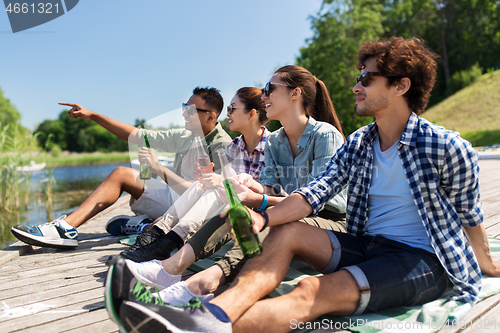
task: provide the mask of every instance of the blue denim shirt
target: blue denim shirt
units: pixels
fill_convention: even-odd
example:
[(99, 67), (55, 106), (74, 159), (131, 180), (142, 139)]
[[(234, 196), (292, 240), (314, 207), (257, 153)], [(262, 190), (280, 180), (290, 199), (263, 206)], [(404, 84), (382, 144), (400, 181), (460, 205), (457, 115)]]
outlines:
[[(471, 247), (461, 226), (476, 226), (483, 222), (483, 214), (479, 197), (479, 178), (478, 154), (467, 141), (462, 139), (457, 132), (450, 131), (429, 122), (412, 113), (401, 138), (398, 143), (398, 152), (416, 205), (432, 247), (454, 285), (454, 289), (459, 295), (455, 300), (471, 303), (477, 302), (480, 285), (481, 272)], [(326, 171), (318, 176), (314, 181), (297, 191), (305, 197), (313, 208), (313, 215), (317, 213), (329, 198), (347, 186), (348, 190), (347, 232), (354, 235), (364, 235), (366, 222), (368, 218), (368, 197), (373, 165), (373, 145), (378, 134), (377, 125), (373, 123), (358, 130), (349, 136), (345, 144), (341, 147), (328, 165)]]
[[(311, 181), (319, 174), (326, 169), (326, 166), (339, 147), (341, 147), (344, 141), (343, 137), (335, 127), (328, 123), (317, 121), (309, 116), (309, 120), (303, 133), (297, 144), (298, 154), (294, 157), (287, 136), (283, 128), (275, 131), (270, 134), (266, 142), (264, 167), (261, 172), (260, 177), (260, 182), (262, 185), (273, 186), (276, 190), (284, 195), (288, 195), (297, 189), (307, 184)], [(346, 190), (343, 190), (335, 196), (330, 199), (326, 205), (325, 209), (339, 213), (346, 213)]]

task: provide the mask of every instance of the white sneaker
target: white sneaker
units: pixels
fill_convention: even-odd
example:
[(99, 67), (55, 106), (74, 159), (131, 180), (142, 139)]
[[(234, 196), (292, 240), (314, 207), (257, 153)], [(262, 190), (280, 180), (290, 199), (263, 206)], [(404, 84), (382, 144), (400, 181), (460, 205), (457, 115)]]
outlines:
[(106, 227), (106, 231), (111, 234), (116, 236), (121, 235), (127, 235), (140, 234), (143, 228), (150, 223), (154, 222), (154, 220), (145, 215), (127, 216), (129, 215), (120, 215), (112, 218), (107, 222)]
[(165, 304), (169, 304), (175, 306), (183, 306), (187, 304), (192, 298), (199, 298), (203, 302), (207, 302), (214, 298), (214, 294), (210, 293), (206, 295), (197, 295), (193, 293), (189, 290), (185, 281), (181, 281), (174, 284), (167, 288), (160, 291), (158, 295), (162, 300)]
[(76, 228), (66, 229), (60, 225), (66, 216), (66, 214), (51, 222), (36, 226), (29, 226), (17, 225), (11, 228), (11, 231), (15, 237), (24, 242), (31, 245), (45, 247), (59, 248), (68, 249), (78, 247), (78, 233)]
[(160, 261), (156, 259), (150, 261), (142, 262), (138, 263), (128, 259), (125, 260), (127, 266), (134, 276), (143, 283), (149, 286), (158, 288), (160, 290), (164, 289), (180, 281), (181, 279), (181, 275), (173, 275), (164, 270)]

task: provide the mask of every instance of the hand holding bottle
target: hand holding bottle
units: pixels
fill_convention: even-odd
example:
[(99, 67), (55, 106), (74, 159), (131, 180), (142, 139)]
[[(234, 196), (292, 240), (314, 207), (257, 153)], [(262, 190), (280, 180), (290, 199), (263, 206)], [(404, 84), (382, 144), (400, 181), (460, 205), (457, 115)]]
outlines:
[(145, 165), (154, 173), (160, 176), (162, 176), (163, 172), (163, 167), (159, 161), (156, 155), (152, 149), (146, 147), (142, 147), (140, 151), (139, 150), (138, 158), (141, 164), (141, 165)]
[(221, 185), (221, 180), (222, 180), (221, 176), (215, 173), (211, 173), (207, 174), (205, 173), (206, 174), (201, 174), (199, 180), (200, 184), (206, 189), (210, 189), (219, 188)]
[(262, 247), (258, 236), (253, 231), (252, 224), (253, 224), (251, 216), (248, 210), (240, 201), (238, 197), (231, 178), (235, 178), (236, 174), (232, 168), (223, 149), (218, 151), (222, 169), (222, 175), (224, 188), (225, 188), (230, 207), (228, 214), (231, 226), (240, 247), (245, 257), (250, 258), (256, 256), (262, 252)]

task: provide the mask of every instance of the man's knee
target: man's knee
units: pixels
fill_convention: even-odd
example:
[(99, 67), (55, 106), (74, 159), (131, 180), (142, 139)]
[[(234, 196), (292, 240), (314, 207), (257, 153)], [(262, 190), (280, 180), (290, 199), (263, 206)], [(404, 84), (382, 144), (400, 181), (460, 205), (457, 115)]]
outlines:
[(129, 167), (122, 166), (118, 166), (120, 167), (115, 168), (108, 177), (126, 176), (130, 176), (129, 177), (133, 175), (133, 169)]
[(303, 279), (299, 281), (294, 289), (295, 297), (297, 297), (302, 305), (309, 301), (313, 301), (317, 296), (318, 291), (320, 286), (319, 280), (314, 277), (309, 277)]

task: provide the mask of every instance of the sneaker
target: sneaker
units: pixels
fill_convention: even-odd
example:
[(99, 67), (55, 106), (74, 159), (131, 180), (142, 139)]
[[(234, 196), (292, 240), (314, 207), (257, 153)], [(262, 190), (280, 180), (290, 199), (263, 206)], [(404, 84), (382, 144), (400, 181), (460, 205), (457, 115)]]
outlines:
[(140, 247), (132, 252), (130, 248), (130, 250), (121, 252), (120, 254), (123, 258), (131, 260), (135, 262), (140, 262), (149, 261), (154, 259), (163, 260), (169, 258), (172, 251), (177, 248), (177, 245), (164, 234), (159, 236), (157, 240), (145, 246)]
[(189, 290), (185, 281), (180, 281), (167, 288), (162, 290), (158, 293), (158, 297), (160, 297), (165, 304), (169, 304), (175, 306), (184, 306), (188, 304), (191, 299), (196, 298), (200, 299), (203, 302), (208, 302), (215, 297), (213, 293), (205, 295), (197, 295), (193, 293)]
[(128, 268), (134, 276), (143, 283), (149, 286), (159, 288), (157, 289), (162, 290), (180, 281), (182, 276), (180, 275), (172, 275), (165, 270), (162, 265), (161, 261), (155, 259), (150, 261), (142, 262), (135, 262), (127, 259), (125, 262)]
[(53, 221), (48, 223), (36, 226), (29, 226), (17, 225), (11, 228), (12, 234), (21, 241), (34, 246), (68, 249), (74, 248), (78, 246), (78, 233), (76, 228), (66, 229), (61, 226), (60, 223), (66, 216), (66, 214)]
[[(140, 248), (148, 245), (157, 241), (157, 240), (163, 231), (156, 227), (154, 227), (150, 230), (143, 230), (140, 235), (136, 239), (134, 245), (128, 248), (120, 253), (124, 253), (134, 251)], [(111, 255), (106, 259), (105, 264), (109, 267), (117, 257), (119, 255)]]
[[(130, 299), (135, 301), (159, 303), (163, 303), (159, 297), (155, 297), (151, 291), (137, 279), (134, 276), (127, 266), (124, 259), (118, 257), (115, 263), (111, 265), (108, 271), (105, 283), (104, 302), (110, 319), (116, 323), (122, 328), (123, 327), (119, 315), (119, 310), (124, 300)], [(157, 289), (154, 290), (158, 293)]]
[(198, 298), (194, 298), (186, 305), (182, 307), (177, 307), (166, 305), (138, 302), (130, 300), (124, 301), (120, 309), (120, 317), (125, 329), (129, 332), (196, 332), (217, 333), (232, 332), (231, 321), (224, 322), (216, 318), (210, 311)]
[(127, 235), (140, 234), (144, 226), (155, 221), (146, 215), (126, 216), (128, 215), (120, 215), (112, 218), (107, 222), (106, 227), (106, 231), (111, 234), (116, 236), (121, 235)]

